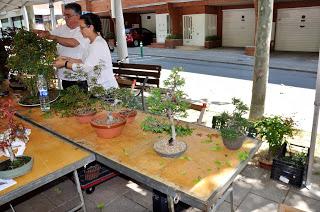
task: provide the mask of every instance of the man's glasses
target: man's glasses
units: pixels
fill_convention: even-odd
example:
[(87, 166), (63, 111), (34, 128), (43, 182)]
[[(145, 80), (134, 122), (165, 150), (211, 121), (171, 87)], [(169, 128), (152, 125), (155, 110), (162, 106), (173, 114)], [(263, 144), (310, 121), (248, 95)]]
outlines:
[(63, 15), (65, 19), (69, 19), (73, 17), (73, 16), (77, 16), (75, 15), (65, 14), (67, 15)]

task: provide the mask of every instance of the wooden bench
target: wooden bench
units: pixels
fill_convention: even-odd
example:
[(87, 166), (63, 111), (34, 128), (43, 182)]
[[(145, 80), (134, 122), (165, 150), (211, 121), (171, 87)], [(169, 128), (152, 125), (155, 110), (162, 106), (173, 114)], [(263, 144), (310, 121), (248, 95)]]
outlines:
[(128, 81), (125, 80), (132, 80), (130, 81), (136, 80), (136, 84), (135, 87), (139, 89), (143, 89), (146, 87), (154, 86), (159, 87), (160, 81), (161, 66), (157, 65), (134, 64), (127, 63), (113, 63), (113, 71), (116, 76), (118, 83), (120, 87), (128, 87)]

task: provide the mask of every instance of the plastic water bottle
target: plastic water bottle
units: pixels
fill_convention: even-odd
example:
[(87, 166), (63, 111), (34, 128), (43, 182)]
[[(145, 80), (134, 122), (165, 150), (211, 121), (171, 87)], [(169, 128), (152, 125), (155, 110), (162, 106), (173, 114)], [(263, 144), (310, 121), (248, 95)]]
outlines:
[(47, 84), (45, 79), (43, 75), (39, 75), (38, 78), (37, 85), (39, 93), (40, 107), (43, 112), (46, 112), (50, 110), (50, 106), (48, 92)]

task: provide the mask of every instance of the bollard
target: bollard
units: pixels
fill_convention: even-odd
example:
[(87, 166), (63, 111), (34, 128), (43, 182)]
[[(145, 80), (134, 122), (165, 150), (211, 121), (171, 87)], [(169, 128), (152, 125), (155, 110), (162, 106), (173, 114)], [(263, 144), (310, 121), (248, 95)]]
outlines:
[(143, 44), (141, 40), (140, 42), (140, 52), (142, 58), (143, 56)]

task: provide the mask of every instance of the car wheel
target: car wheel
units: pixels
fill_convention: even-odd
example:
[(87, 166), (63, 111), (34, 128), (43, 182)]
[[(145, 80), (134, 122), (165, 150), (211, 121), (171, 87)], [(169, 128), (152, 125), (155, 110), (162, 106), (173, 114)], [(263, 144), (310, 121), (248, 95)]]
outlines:
[(133, 43), (134, 46), (137, 47), (139, 46), (139, 41), (138, 40), (134, 40)]

